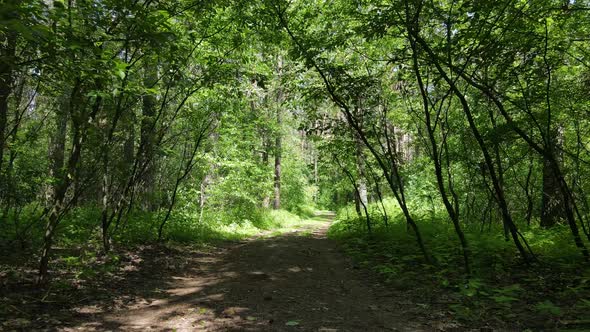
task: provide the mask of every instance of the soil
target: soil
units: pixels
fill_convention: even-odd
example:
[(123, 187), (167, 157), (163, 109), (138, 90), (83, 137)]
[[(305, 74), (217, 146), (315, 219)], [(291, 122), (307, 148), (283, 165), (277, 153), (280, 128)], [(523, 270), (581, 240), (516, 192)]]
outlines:
[[(321, 221), (278, 236), (260, 236), (240, 242), (225, 243), (206, 250), (190, 248), (146, 247), (139, 252), (126, 255), (121, 268), (96, 282), (89, 284), (80, 284), (75, 292), (69, 291), (67, 297), (59, 297), (59, 290), (47, 291), (44, 297), (35, 294), (36, 301), (23, 301), (23, 305), (8, 305), (13, 308), (11, 321), (0, 322), (0, 330), (101, 331), (373, 331), (427, 331), (448, 329), (441, 322), (421, 316), (414, 303), (379, 282), (373, 273), (360, 268), (340, 251), (337, 244), (325, 236), (334, 215), (325, 214)], [(21, 321), (14, 318), (22, 313)]]

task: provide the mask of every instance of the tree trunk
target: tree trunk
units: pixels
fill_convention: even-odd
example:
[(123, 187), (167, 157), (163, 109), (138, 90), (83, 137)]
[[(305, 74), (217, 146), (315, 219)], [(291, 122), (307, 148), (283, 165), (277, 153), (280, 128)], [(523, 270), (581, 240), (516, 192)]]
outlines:
[(109, 228), (111, 219), (110, 217), (109, 210), (111, 199), (111, 193), (109, 181), (109, 164), (108, 151), (104, 151), (102, 159), (102, 172), (103, 170), (101, 185), (101, 193), (100, 191), (102, 208), (101, 217), (102, 237), (103, 245), (103, 249), (105, 254), (110, 251), (110, 247)]
[(186, 162), (180, 171), (181, 174), (176, 178), (175, 184), (172, 192), (172, 196), (165, 217), (160, 224), (158, 231), (158, 241), (162, 240), (163, 231), (164, 227), (169, 219), (172, 211), (175, 205), (179, 187), (182, 182), (190, 175), (192, 170), (195, 165), (194, 161), (198, 150), (206, 134), (209, 129), (209, 125), (205, 126), (199, 134), (195, 142), (193, 142), (194, 145), (191, 153), (187, 153), (188, 149), (189, 151), (188, 145), (185, 149), (185, 153), (182, 155), (187, 155)]
[[(205, 205), (207, 200), (207, 190), (210, 185), (215, 181), (216, 171), (218, 167), (215, 161), (213, 161), (203, 179), (200, 185), (199, 208), (199, 223), (201, 223), (203, 218)], [(220, 135), (215, 129), (211, 129), (213, 130), (209, 134), (209, 140), (211, 143), (212, 149), (211, 153), (217, 156), (217, 144), (218, 144)], [(215, 117), (212, 128), (216, 128), (220, 120), (220, 114), (216, 113), (213, 116)], [(217, 158), (212, 158), (215, 160)]]
[(360, 195), (359, 189), (357, 185), (357, 182), (351, 172), (341, 163), (336, 155), (332, 156), (336, 162), (345, 174), (349, 180), (354, 190), (355, 206), (359, 219), (362, 219), (363, 215), (360, 208), (362, 207), (365, 213), (367, 230), (370, 235), (372, 232), (372, 226), (366, 203), (365, 205), (360, 198), (361, 194)]
[(358, 190), (360, 203), (365, 206), (369, 205), (368, 204), (367, 188), (366, 179), (366, 173), (364, 160), (364, 156), (362, 150), (362, 143), (356, 134), (355, 136), (356, 152), (356, 158), (357, 166), (359, 174), (358, 181)]
[(48, 203), (53, 201), (58, 188), (59, 182), (63, 177), (63, 171), (65, 156), (66, 135), (69, 109), (69, 100), (67, 96), (64, 96), (55, 112), (55, 131), (50, 139), (49, 156), (50, 163), (49, 176), (52, 181), (47, 190), (46, 198)]
[[(280, 201), (281, 189), (281, 154), (282, 144), (280, 135), (276, 138), (275, 145), (275, 156), (274, 179), (274, 190), (273, 209), (277, 210), (280, 209), (281, 199)], [(277, 115), (277, 119), (278, 121), (281, 115)]]
[(354, 181), (352, 185), (355, 187), (353, 194), (355, 206), (355, 210), (360, 220), (363, 217), (361, 209), (361, 201), (360, 196), (358, 192), (358, 187), (356, 183)]
[[(536, 143), (527, 133), (517, 126), (512, 118), (505, 108), (502, 102), (498, 97), (496, 92), (491, 88), (477, 82), (472, 77), (467, 75), (456, 67), (451, 66), (451, 69), (460, 76), (469, 84), (483, 93), (496, 105), (499, 111), (512, 130), (517, 134), (533, 149), (538, 153), (552, 165), (551, 169), (554, 173), (555, 178), (559, 181), (559, 187), (564, 203), (565, 215), (576, 245), (580, 250), (586, 260), (590, 260), (590, 253), (582, 240), (580, 236), (573, 209), (574, 209), (575, 202), (571, 196), (571, 191), (559, 167), (559, 163), (555, 155), (544, 145), (542, 146)], [(432, 53), (429, 56), (434, 57)]]
[(72, 125), (73, 145), (68, 162), (67, 173), (63, 175), (59, 182), (48, 218), (45, 230), (43, 246), (40, 262), (38, 283), (43, 283), (47, 281), (48, 273), (48, 265), (55, 231), (60, 221), (63, 214), (66, 194), (72, 183), (72, 180), (78, 167), (78, 163), (80, 159), (83, 140), (83, 136), (79, 122), (80, 116), (72, 116)]
[[(414, 39), (410, 37), (410, 41), (413, 52), (413, 67), (421, 93), (427, 133), (431, 151), (431, 158), (434, 164), (438, 190), (443, 201), (443, 203), (452, 222), (461, 246), (466, 274), (471, 275), (469, 255), (470, 257), (470, 251), (465, 236), (460, 225), (459, 216), (458, 205), (455, 197), (455, 204), (452, 204), (447, 194), (447, 189), (444, 182), (442, 163), (439, 153), (439, 146), (435, 134), (435, 126), (432, 122), (431, 115), (431, 110), (429, 106), (429, 100), (419, 67), (418, 60), (418, 51), (416, 43)], [(451, 184), (448, 189), (453, 193)], [(444, 145), (446, 143), (446, 139), (443, 134)], [(449, 175), (448, 179), (450, 184), (451, 179)]]
[(530, 226), (533, 213), (534, 203), (533, 196), (531, 193), (531, 180), (533, 172), (534, 162), (534, 158), (533, 160), (531, 151), (529, 151), (529, 165), (524, 187), (525, 194), (527, 198), (527, 205), (525, 217), (528, 226)]
[(533, 253), (525, 249), (519, 237), (519, 233), (510, 213), (503, 188), (498, 177), (493, 160), (490, 153), (478, 128), (470, 106), (465, 96), (457, 86), (455, 81), (451, 79), (441, 65), (436, 59), (434, 54), (427, 44), (420, 37), (415, 29), (410, 29), (412, 36), (427, 52), (430, 57), (434, 60), (433, 63), (441, 76), (451, 89), (453, 93), (459, 100), (464, 113), (465, 114), (471, 131), (484, 157), (485, 164), (487, 166), (498, 204), (500, 208), (503, 222), (509, 230), (515, 245), (524, 260), (528, 263), (531, 259), (535, 259)]
[[(555, 175), (556, 173), (552, 162), (545, 156), (543, 159), (542, 195), (541, 208), (541, 217), (540, 224), (542, 227), (549, 228), (555, 225), (562, 219), (565, 208), (563, 198), (561, 194), (559, 180)], [(559, 156), (554, 152), (559, 150), (560, 140), (560, 131), (549, 133), (547, 148), (552, 151), (554, 156)]]
[[(263, 139), (263, 146), (264, 150), (262, 154), (262, 163), (265, 168), (268, 166), (269, 162), (269, 145), (271, 145), (267, 143), (267, 139), (265, 136)], [(269, 192), (265, 190), (265, 191), (262, 202), (262, 207), (266, 209), (270, 207), (270, 192)]]
[(94, 121), (101, 104), (101, 98), (97, 96), (92, 110), (90, 114), (78, 109), (81, 102), (80, 79), (78, 78), (72, 90), (69, 100), (69, 108), (71, 122), (72, 144), (66, 168), (58, 182), (52, 204), (47, 219), (40, 262), (38, 283), (43, 283), (47, 281), (48, 273), (48, 265), (55, 232), (64, 214), (76, 199), (80, 192), (75, 189), (71, 197), (71, 201), (66, 204), (66, 194), (73, 184), (80, 183), (78, 178), (83, 145), (86, 139), (86, 135), (88, 123)]
[(53, 241), (53, 236), (56, 228), (59, 222), (59, 214), (60, 206), (55, 205), (52, 209), (49, 215), (47, 224), (43, 240), (44, 240), (42, 250), (40, 262), (38, 284), (43, 284), (47, 282), (48, 278), (48, 272), (49, 260), (51, 252)]
[(383, 196), (380, 185), (380, 178), (375, 174), (367, 160), (368, 159), (364, 159), (365, 165), (366, 163), (366, 168), (369, 172), (374, 183), (374, 189), (382, 209), (383, 218), (385, 227), (389, 227), (389, 221), (387, 211), (385, 205), (384, 206)]
[[(4, 154), (4, 150), (6, 146), (6, 135), (8, 119), (8, 108), (9, 96), (11, 95), (13, 87), (13, 76), (16, 41), (16, 33), (12, 31), (8, 31), (5, 35), (4, 40), (0, 40), (0, 122), (0, 175), (1, 173)], [(5, 14), (2, 14), (2, 18), (5, 18)], [(8, 16), (15, 16), (9, 14)]]
[[(154, 158), (155, 140), (155, 126), (156, 106), (157, 100), (155, 95), (151, 94), (145, 94), (142, 99), (141, 141), (140, 145), (142, 149), (142, 164), (146, 166), (143, 175), (143, 185), (142, 189), (144, 196), (143, 206), (146, 211), (153, 211), (155, 208), (154, 200), (155, 180), (155, 162)], [(158, 80), (157, 65), (156, 61), (146, 61), (144, 67), (144, 86), (147, 88), (154, 88)]]
[(204, 177), (200, 185), (199, 206), (199, 220), (198, 218), (199, 225), (202, 221), (204, 213), (204, 209), (207, 198), (206, 193), (207, 188), (211, 180), (212, 175), (213, 174), (209, 173), (204, 176)]
[(283, 59), (279, 55), (277, 67), (277, 73), (279, 84), (277, 91), (276, 104), (277, 102), (277, 111), (276, 115), (277, 125), (277, 131), (275, 141), (274, 185), (274, 192), (273, 209), (277, 210), (280, 209), (281, 203), (280, 197), (281, 193), (281, 167), (282, 145), (282, 104), (284, 100), (284, 93), (281, 86), (282, 82)]
[(123, 124), (125, 139), (123, 146), (123, 173), (127, 176), (131, 176), (131, 172), (133, 168), (135, 161), (135, 128), (134, 124), (136, 120), (135, 114), (132, 109), (128, 112), (124, 112), (123, 119)]

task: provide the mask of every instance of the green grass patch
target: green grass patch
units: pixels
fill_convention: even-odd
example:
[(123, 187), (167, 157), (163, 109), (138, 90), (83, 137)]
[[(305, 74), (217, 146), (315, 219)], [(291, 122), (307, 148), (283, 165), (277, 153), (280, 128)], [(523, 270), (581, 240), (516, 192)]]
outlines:
[(495, 317), (491, 324), (501, 328), (519, 328), (545, 329), (566, 328), (566, 323), (589, 321), (588, 307), (590, 302), (584, 300), (590, 297), (590, 270), (573, 244), (568, 228), (560, 226), (548, 230), (537, 227), (521, 227), (521, 232), (541, 262), (527, 266), (520, 257), (511, 240), (505, 241), (502, 227), (497, 223), (483, 228), (476, 224), (462, 225), (470, 247), (472, 275), (468, 277), (464, 272), (462, 255), (456, 233), (451, 223), (440, 215), (427, 213), (415, 217), (428, 251), (435, 259), (435, 264), (427, 264), (417, 245), (415, 235), (407, 226), (398, 208), (389, 201), (387, 227), (382, 213), (376, 206), (371, 206), (372, 234), (367, 234), (365, 218), (359, 218), (351, 206), (340, 210), (334, 223), (328, 233), (329, 237), (337, 239), (345, 250), (358, 264), (379, 274), (385, 282), (420, 303), (448, 303), (447, 309), (454, 320), (468, 326), (483, 326), (490, 323), (489, 317)]
[[(241, 215), (245, 216), (240, 219), (238, 211), (205, 211), (202, 217), (197, 213), (188, 209), (174, 210), (164, 229), (163, 236), (164, 243), (194, 245), (201, 245), (224, 241), (236, 241), (270, 231), (277, 235), (294, 230), (302, 225), (315, 222), (307, 219), (310, 207), (306, 207), (302, 217), (286, 210), (252, 209)], [(62, 257), (61, 250), (66, 252), (64, 264), (69, 265), (75, 264), (66, 253), (71, 251), (100, 253), (102, 249), (102, 233), (100, 221), (101, 213), (100, 209), (93, 207), (81, 207), (74, 209), (64, 217), (57, 230), (54, 245), (57, 250), (56, 257)], [(117, 225), (116, 219), (109, 229), (114, 247), (122, 248), (156, 243), (158, 228), (165, 215), (165, 211), (148, 212), (132, 211), (122, 217)], [(31, 212), (23, 215), (20, 223), (10, 223), (3, 234), (2, 243), (11, 244), (22, 242), (18, 251), (10, 247), (0, 247), (6, 253), (3, 262), (7, 263), (20, 261), (17, 256), (29, 255), (40, 250), (44, 228), (44, 220), (34, 221), (38, 216)]]

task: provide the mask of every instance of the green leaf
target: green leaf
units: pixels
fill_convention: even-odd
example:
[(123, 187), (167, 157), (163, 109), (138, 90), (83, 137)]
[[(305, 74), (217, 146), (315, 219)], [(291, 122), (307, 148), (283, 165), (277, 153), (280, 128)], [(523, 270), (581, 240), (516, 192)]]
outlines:
[(553, 303), (549, 300), (545, 300), (545, 301), (537, 303), (535, 306), (535, 308), (538, 312), (555, 316), (560, 316), (562, 313), (562, 309)]
[(509, 303), (515, 301), (519, 300), (518, 299), (513, 297), (503, 295), (499, 295), (497, 296), (492, 296), (492, 298), (495, 302), (500, 303)]
[(298, 320), (291, 320), (293, 321), (289, 321), (284, 325), (289, 326), (296, 326), (300, 324), (300, 321)]

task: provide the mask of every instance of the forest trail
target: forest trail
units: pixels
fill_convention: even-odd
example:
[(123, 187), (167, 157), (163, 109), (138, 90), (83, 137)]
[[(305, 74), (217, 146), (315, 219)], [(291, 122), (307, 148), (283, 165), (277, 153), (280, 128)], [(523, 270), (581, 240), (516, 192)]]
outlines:
[[(171, 252), (166, 260), (172, 268), (161, 266), (158, 271), (157, 262), (145, 262), (141, 270), (122, 281), (122, 295), (108, 306), (103, 303), (96, 303), (79, 308), (74, 323), (61, 329), (67, 331), (100, 331), (109, 330), (142, 331), (390, 331), (409, 331), (432, 330), (432, 328), (412, 321), (408, 314), (408, 303), (385, 288), (377, 284), (367, 272), (356, 268), (348, 258), (341, 253), (334, 242), (325, 237), (334, 216), (327, 212), (314, 218), (317, 222), (306, 224), (290, 232), (275, 236), (268, 234), (240, 242), (221, 245), (207, 252)], [(170, 260), (176, 254), (184, 257)]]

